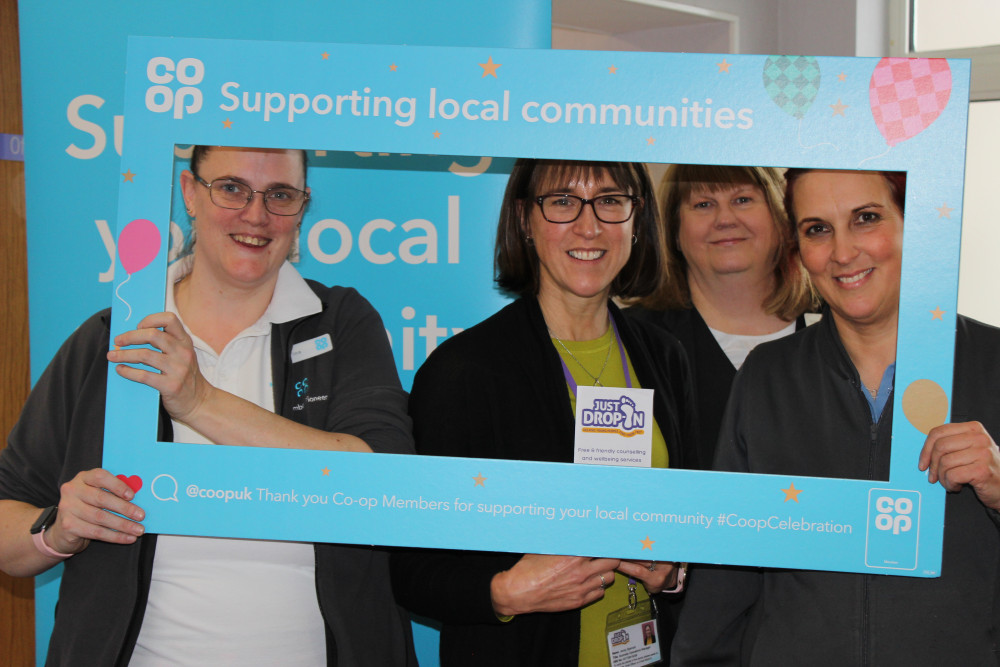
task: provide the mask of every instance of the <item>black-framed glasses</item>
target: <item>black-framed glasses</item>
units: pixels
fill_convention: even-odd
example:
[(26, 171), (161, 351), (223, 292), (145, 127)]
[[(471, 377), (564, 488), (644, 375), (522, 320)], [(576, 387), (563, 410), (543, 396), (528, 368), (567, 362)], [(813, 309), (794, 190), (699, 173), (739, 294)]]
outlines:
[(639, 196), (620, 194), (605, 194), (589, 199), (567, 194), (549, 194), (536, 197), (535, 201), (540, 207), (543, 216), (548, 222), (562, 224), (574, 222), (581, 214), (585, 205), (590, 205), (597, 219), (602, 222), (612, 224), (620, 224), (629, 220), (642, 201)]
[(247, 184), (227, 178), (216, 179), (209, 183), (196, 174), (195, 180), (209, 189), (210, 198), (213, 204), (222, 208), (237, 210), (245, 208), (250, 202), (255, 194), (261, 194), (266, 210), (273, 214), (283, 216), (291, 216), (300, 213), (309, 197), (308, 192), (294, 188), (285, 186), (269, 188), (263, 191), (254, 190)]

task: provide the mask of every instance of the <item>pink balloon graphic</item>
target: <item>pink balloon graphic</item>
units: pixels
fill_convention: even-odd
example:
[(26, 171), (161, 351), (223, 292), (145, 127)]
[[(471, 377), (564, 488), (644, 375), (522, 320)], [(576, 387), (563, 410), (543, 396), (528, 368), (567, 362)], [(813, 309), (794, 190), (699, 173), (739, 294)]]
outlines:
[(161, 244), (161, 237), (158, 229), (154, 223), (146, 219), (135, 219), (126, 225), (119, 235), (118, 244), (118, 254), (122, 265), (128, 275), (134, 274), (147, 266), (158, 254)]
[(132, 275), (149, 265), (159, 252), (161, 244), (161, 237), (158, 229), (154, 223), (146, 219), (135, 219), (124, 227), (119, 235), (117, 248), (120, 261), (128, 276), (115, 288), (115, 294), (128, 308), (128, 313), (124, 320), (130, 319), (132, 312), (130, 304), (121, 297), (120, 290), (130, 279)]
[(947, 105), (952, 87), (952, 79), (948, 62), (943, 59), (882, 58), (875, 68), (870, 81), (870, 106), (877, 127), (891, 147), (918, 134), (925, 129), (937, 118)]

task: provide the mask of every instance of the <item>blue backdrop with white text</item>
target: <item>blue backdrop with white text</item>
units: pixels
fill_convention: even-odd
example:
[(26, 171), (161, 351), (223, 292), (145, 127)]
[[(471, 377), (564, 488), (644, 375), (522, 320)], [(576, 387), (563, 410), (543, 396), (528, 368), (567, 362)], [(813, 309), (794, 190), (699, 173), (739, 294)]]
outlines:
[[(365, 3), (285, 1), (277, 11), (273, 3), (252, 1), (233, 8), (182, 0), (164, 6), (108, 0), (97, 3), (19, 2), (25, 144), (32, 383), (36, 380), (62, 342), (84, 318), (110, 303), (115, 261), (114, 232), (119, 184), (126, 39), (129, 34), (224, 38), (521, 47), (548, 47), (552, 20), (548, 1), (538, 0), (496, 2), (371, 0)], [(440, 340), (494, 312), (502, 301), (490, 285), (495, 214), (510, 162), (485, 159), (310, 152), (310, 162), (318, 168), (311, 177), (314, 199), (303, 225), (300, 271), (322, 282), (356, 286), (382, 312), (404, 386), (409, 387), (413, 372)], [(36, 580), (37, 660), (41, 665), (51, 629), (59, 571), (50, 571)], [(424, 632), (417, 639), (422, 664), (436, 664), (435, 640)]]

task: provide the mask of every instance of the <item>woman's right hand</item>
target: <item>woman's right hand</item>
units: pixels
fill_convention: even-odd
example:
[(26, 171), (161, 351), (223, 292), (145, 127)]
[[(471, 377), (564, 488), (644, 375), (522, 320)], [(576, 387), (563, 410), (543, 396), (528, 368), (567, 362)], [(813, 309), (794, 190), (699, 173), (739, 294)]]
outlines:
[(614, 582), (615, 570), (619, 565), (620, 559), (525, 554), (511, 569), (496, 574), (491, 581), (491, 595), (495, 612), (502, 617), (537, 612), (553, 612), (577, 609), (603, 597), (606, 586)]
[[(43, 538), (53, 550), (67, 554), (75, 554), (84, 550), (92, 540), (121, 544), (131, 544), (144, 533), (144, 527), (138, 522), (144, 520), (145, 512), (131, 501), (136, 494), (125, 482), (104, 469), (97, 468), (78, 473), (75, 477), (61, 486), (61, 495), (55, 523), (45, 531)], [(112, 511), (131, 519), (121, 518)]]
[(198, 409), (205, 404), (213, 388), (205, 379), (199, 368), (192, 339), (176, 315), (168, 311), (145, 316), (135, 329), (123, 332), (114, 338), (115, 348), (106, 353), (109, 362), (116, 364), (115, 369), (120, 376), (132, 381), (145, 384), (157, 390), (165, 408), (172, 418), (190, 425)]

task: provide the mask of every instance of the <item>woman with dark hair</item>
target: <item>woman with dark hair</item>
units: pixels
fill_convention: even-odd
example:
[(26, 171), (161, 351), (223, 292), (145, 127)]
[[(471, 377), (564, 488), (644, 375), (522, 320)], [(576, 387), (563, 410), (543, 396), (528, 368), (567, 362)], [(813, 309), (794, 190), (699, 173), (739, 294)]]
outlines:
[[(1000, 411), (995, 400), (1000, 388), (1000, 330), (958, 316), (951, 423), (932, 428), (914, 465), (947, 489), (942, 575), (939, 579), (766, 568), (702, 568), (692, 580), (672, 652), (672, 665), (996, 665), (1000, 620), (1000, 452), (989, 434), (1000, 431)], [(721, 431), (714, 467), (723, 471), (876, 480), (888, 480), (902, 253), (905, 173), (792, 169), (788, 173), (788, 206), (797, 239), (797, 254), (825, 304), (821, 322), (787, 338), (759, 346), (749, 356), (736, 379)]]
[[(158, 440), (202, 444), (407, 453), (413, 451), (405, 402), (379, 315), (355, 290), (305, 281), (286, 259), (295, 242), (308, 196), (304, 151), (196, 146), (189, 169), (180, 174), (183, 197), (197, 239), (191, 254), (170, 265), (165, 312), (145, 316), (134, 329), (109, 340), (109, 310), (102, 311), (83, 324), (59, 351), (33, 391), (0, 459), (0, 567), (14, 576), (33, 576), (63, 561), (65, 567), (48, 658), (48, 664), (136, 665), (273, 664), (405, 665), (414, 663), (407, 616), (396, 607), (388, 583), (388, 555), (371, 547), (146, 534), (135, 493), (120, 477), (100, 468), (108, 361), (122, 377), (157, 389), (162, 401)], [(297, 398), (294, 385), (306, 376), (313, 402)], [(292, 358), (292, 349), (315, 348), (306, 358)]]
[(815, 305), (809, 283), (794, 254), (794, 238), (783, 207), (784, 179), (776, 168), (677, 164), (669, 166), (660, 184), (661, 213), (666, 249), (665, 277), (658, 290), (639, 301), (625, 313), (651, 322), (676, 335), (686, 350), (694, 378), (700, 419), (699, 460), (705, 468), (711, 465), (721, 419), (735, 374), (751, 349), (758, 344), (785, 336), (804, 326), (803, 312)]
[[(495, 262), (498, 285), (520, 298), (485, 321), (445, 341), (417, 372), (409, 404), (419, 454), (567, 462), (574, 461), (574, 413), (578, 389), (588, 385), (653, 389), (655, 432), (650, 449), (653, 467), (690, 467), (694, 424), (692, 392), (680, 344), (657, 328), (624, 319), (611, 297), (639, 297), (654, 290), (661, 276), (659, 229), (648, 176), (642, 164), (521, 159), (515, 164), (504, 197), (497, 236)], [(411, 610), (442, 622), (441, 655), (442, 665), (609, 665), (606, 623), (609, 613), (628, 606), (630, 590), (648, 607), (647, 597), (677, 586), (678, 570), (675, 563), (547, 555), (421, 550), (394, 554), (393, 581), (398, 600)]]

